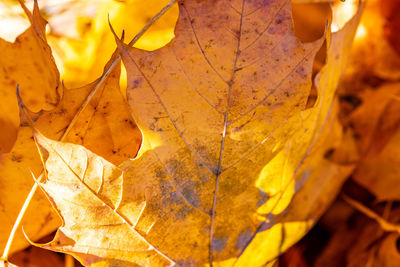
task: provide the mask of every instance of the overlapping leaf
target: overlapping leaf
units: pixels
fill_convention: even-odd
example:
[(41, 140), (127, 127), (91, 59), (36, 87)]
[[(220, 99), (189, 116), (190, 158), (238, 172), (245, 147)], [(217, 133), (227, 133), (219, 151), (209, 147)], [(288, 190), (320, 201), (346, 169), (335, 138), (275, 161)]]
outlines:
[[(39, 136), (40, 143), (50, 154), (46, 166), (50, 177), (41, 184), (65, 220), (56, 239), (43, 247), (72, 254), (86, 264), (103, 261), (113, 264), (163, 265), (172, 263), (180, 265), (226, 264), (231, 265), (262, 265), (277, 256), (280, 252), (301, 237), (324, 208), (312, 205), (313, 199), (304, 198), (316, 185), (308, 185), (292, 207), (287, 207), (304, 183), (326, 182), (339, 177), (338, 183), (315, 194), (316, 199), (325, 198), (324, 203), (328, 203), (350, 169), (346, 167), (326, 178), (318, 168), (325, 166), (336, 169), (329, 161), (320, 166), (315, 162), (323, 157), (322, 152), (313, 152), (314, 146), (329, 138), (328, 130), (323, 131), (332, 108), (336, 86), (361, 14), (361, 10), (342, 30), (327, 37), (327, 64), (316, 79), (318, 97), (314, 106), (306, 110), (306, 104), (311, 88), (311, 70), (315, 55), (321, 47), (325, 37), (311, 43), (302, 43), (294, 37), (291, 19), (290, 1), (221, 1), (199, 2), (189, 0), (180, 2), (180, 17), (175, 31), (176, 39), (160, 50), (147, 52), (126, 46), (117, 38), (117, 43), (128, 74), (128, 99), (132, 113), (144, 136), (144, 144), (150, 150), (142, 150), (127, 169), (122, 170), (80, 146), (55, 142)], [(262, 251), (272, 244), (281, 244), (263, 256)], [(340, 137), (340, 131), (333, 130), (332, 136)], [(291, 231), (284, 233), (289, 224)], [(308, 207), (303, 213), (301, 206)]]
[[(133, 121), (119, 88), (120, 65), (119, 61), (114, 62), (114, 67), (103, 77), (84, 87), (76, 89), (67, 89), (58, 84), (58, 71), (54, 64), (47, 66), (51, 73), (46, 73), (45, 68), (41, 69), (35, 64), (36, 60), (53, 63), (50, 49), (41, 34), (37, 42), (42, 45), (46, 55), (32, 50), (32, 61), (26, 57), (24, 63), (16, 73), (10, 73), (10, 67), (16, 63), (8, 61), (4, 64), (6, 75), (21, 75), (16, 77), (14, 82), (19, 84), (22, 100), (33, 111), (47, 106), (43, 103), (36, 103), (33, 107), (27, 99), (40, 100), (41, 95), (62, 94), (61, 98), (50, 111), (30, 112), (37, 128), (56, 140), (65, 140), (86, 146), (115, 164), (119, 164), (127, 158), (133, 158), (136, 154), (141, 142), (141, 133)], [(30, 169), (38, 178), (42, 170), (42, 164), (35, 145), (30, 127), (24, 120), (17, 130), (17, 139), (10, 152), (1, 154), (0, 171), (0, 216), (1, 220), (0, 237), (2, 248), (5, 244), (18, 213), (33, 183)], [(26, 232), (33, 238), (45, 235), (54, 230), (58, 223), (55, 214), (51, 212), (51, 208), (42, 196), (37, 196), (32, 202), (24, 223)], [(45, 21), (40, 17), (37, 4), (32, 15), (27, 11), (32, 18), (32, 28), (27, 32), (44, 33)], [(18, 236), (13, 245), (13, 250), (28, 245), (22, 233), (18, 232)], [(4, 107), (8, 107), (18, 110), (18, 103), (5, 98), (1, 100)], [(11, 90), (11, 85), (0, 89), (4, 93), (16, 98), (16, 86)], [(38, 83), (47, 82), (48, 76), (56, 82), (51, 86), (42, 86)], [(19, 48), (24, 53), (31, 51), (29, 46), (25, 44)], [(7, 127), (3, 129), (6, 133), (11, 128)], [(110, 61), (117, 60), (115, 54)], [(24, 40), (25, 32), (19, 39)], [(36, 66), (31, 71), (30, 64)], [(27, 74), (22, 76), (24, 70)], [(14, 61), (18, 62), (18, 56)], [(106, 67), (110, 67), (111, 62)]]
[(372, 193), (380, 200), (397, 200), (400, 196), (400, 189), (398, 185), (399, 163), (398, 157), (399, 129), (400, 122), (399, 111), (400, 107), (399, 102), (400, 86), (398, 82), (400, 63), (400, 56), (396, 49), (395, 38), (392, 30), (399, 26), (391, 14), (397, 9), (395, 0), (384, 2), (372, 2), (368, 3), (362, 22), (364, 33), (356, 43), (352, 55), (350, 65), (346, 70), (340, 93), (352, 101), (347, 101), (348, 108), (343, 110), (346, 120), (346, 126), (353, 130), (360, 157), (358, 166), (353, 176), (354, 180)]
[[(45, 32), (46, 21), (40, 16), (37, 3), (35, 5), (32, 15), (27, 8), (23, 6), (32, 26), (29, 28), (12, 43), (0, 39), (0, 49), (1, 53), (0, 62), (0, 77), (1, 97), (2, 105), (0, 105), (0, 127), (2, 130), (0, 137), (0, 152), (4, 153), (10, 151), (16, 139), (19, 122), (17, 99), (15, 95), (17, 84), (26, 89), (22, 93), (22, 97), (27, 106), (36, 112), (42, 109), (51, 110), (57, 102), (59, 97), (56, 89), (59, 84), (59, 75), (53, 58), (51, 54), (51, 50), (46, 41)], [(41, 76), (41, 80), (36, 78)]]
[[(109, 0), (105, 1), (92, 1), (92, 3), (85, 1), (77, 1), (70, 3), (65, 8), (60, 2), (55, 6), (68, 11), (61, 14), (57, 14), (50, 19), (50, 25), (53, 21), (52, 30), (49, 37), (49, 42), (61, 60), (62, 67), (61, 76), (67, 86), (72, 87), (81, 86), (97, 78), (101, 74), (103, 65), (104, 66), (115, 49), (115, 42), (107, 21), (107, 16), (118, 33), (125, 31), (125, 36), (127, 40), (131, 40), (146, 24), (168, 1), (164, 0), (150, 0), (146, 1), (132, 0), (120, 1)], [(178, 8), (175, 4), (170, 11), (162, 17), (135, 43), (135, 47), (148, 50), (153, 50), (163, 46), (173, 38), (173, 29), (178, 16)], [(74, 19), (69, 12), (77, 16), (77, 9), (90, 10), (96, 9), (95, 17), (81, 16)], [(71, 28), (76, 31), (75, 36), (65, 35), (66, 30), (71, 30)], [(77, 27), (71, 27), (71, 23), (66, 23), (61, 20), (72, 20)], [(74, 4), (73, 8), (70, 4)]]

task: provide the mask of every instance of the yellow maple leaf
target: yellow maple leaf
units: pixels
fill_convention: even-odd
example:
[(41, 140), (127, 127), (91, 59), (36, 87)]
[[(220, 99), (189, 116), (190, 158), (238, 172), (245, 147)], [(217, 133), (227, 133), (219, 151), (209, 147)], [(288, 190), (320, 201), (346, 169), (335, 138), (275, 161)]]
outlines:
[[(86, 265), (102, 261), (112, 265), (213, 265), (260, 266), (272, 260), (301, 237), (329, 203), (352, 167), (338, 168), (331, 162), (323, 160), (324, 152), (313, 150), (317, 144), (327, 148), (330, 135), (339, 138), (342, 132), (336, 128), (324, 129), (328, 122), (335, 122), (333, 107), (337, 83), (344, 65), (362, 12), (362, 7), (342, 29), (309, 43), (302, 43), (294, 36), (291, 18), (290, 1), (231, 3), (216, 1), (211, 4), (188, 1), (180, 1), (180, 14), (173, 41), (159, 50), (148, 52), (127, 46), (116, 38), (122, 59), (127, 69), (128, 81), (127, 96), (132, 114), (144, 135), (143, 141), (148, 150), (140, 152), (138, 157), (122, 170), (81, 146), (52, 141), (38, 134), (38, 142), (50, 153), (46, 165), (49, 175), (41, 185), (64, 220), (54, 240), (42, 247), (71, 254)], [(312, 83), (311, 78), (313, 59), (326, 40), (327, 48), (326, 64), (314, 80), (318, 95), (313, 107), (306, 107)], [(322, 167), (334, 170), (328, 178), (321, 170)], [(320, 192), (314, 192), (321, 181), (326, 183)], [(340, 178), (331, 188), (327, 182)], [(325, 204), (321, 207), (311, 204), (319, 201)], [(305, 198), (311, 191), (315, 198)], [(266, 247), (270, 253), (262, 254)]]
[[(38, 44), (43, 44), (46, 54), (30, 50), (29, 42), (20, 47), (21, 55), (30, 51), (32, 58), (24, 58), (24, 63), (16, 73), (10, 73), (9, 68), (16, 63), (7, 61), (4, 66), (6, 70), (6, 75), (21, 75), (24, 71), (31, 72), (32, 77), (26, 80), (22, 77), (19, 86), (23, 103), (31, 109), (30, 116), (34, 118), (36, 127), (53, 139), (72, 142), (86, 146), (115, 164), (119, 164), (129, 158), (134, 158), (141, 143), (141, 134), (130, 114), (119, 87), (120, 71), (120, 61), (116, 53), (106, 66), (106, 70), (102, 77), (81, 88), (69, 89), (58, 83), (59, 75), (52, 58), (50, 49), (44, 39), (38, 38)], [(17, 116), (16, 141), (10, 144), (12, 149), (7, 153), (1, 153), (0, 170), (1, 195), (0, 202), (1, 209), (0, 214), (1, 221), (0, 238), (2, 248), (8, 247), (7, 240), (19, 211), (34, 182), (31, 176), (31, 170), (38, 178), (42, 171), (42, 165), (29, 125), (26, 121), (19, 122), (18, 112), (14, 114), (1, 114)], [(34, 238), (38, 238), (47, 234), (56, 229), (58, 222), (56, 214), (52, 213), (51, 208), (42, 196), (36, 195), (31, 204), (24, 222), (26, 231)], [(32, 27), (28, 33), (37, 28), (39, 33), (44, 34), (45, 22), (40, 16), (37, 4), (32, 16), (23, 4), (28, 16), (36, 18), (32, 22)], [(15, 89), (10, 85), (0, 88), (1, 92), (15, 98), (15, 102), (5, 98), (3, 107), (18, 109), (15, 83)], [(52, 104), (50, 110), (39, 110), (48, 106), (44, 103), (38, 102), (34, 105), (30, 105), (32, 101), (25, 101), (31, 99), (35, 100), (35, 94), (40, 101), (42, 93), (46, 96), (53, 94), (60, 98), (56, 103)], [(51, 72), (43, 72), (39, 69), (31, 70), (31, 65), (35, 65), (36, 57), (40, 58), (40, 62), (52, 62), (48, 67)], [(12, 250), (21, 249), (28, 244), (22, 234), (18, 232)], [(49, 81), (58, 81), (50, 86), (40, 86), (42, 79), (46, 79), (49, 74)], [(3, 128), (5, 133), (15, 126)], [(33, 91), (31, 82), (37, 86)], [(18, 38), (24, 40), (25, 33)]]
[(0, 152), (4, 153), (10, 151), (17, 137), (17, 130), (19, 123), (18, 106), (15, 92), (18, 84), (25, 89), (22, 93), (22, 98), (28, 107), (36, 112), (42, 109), (48, 110), (54, 107), (59, 98), (58, 93), (56, 89), (59, 84), (59, 75), (51, 53), (51, 50), (46, 41), (45, 32), (46, 21), (40, 16), (37, 3), (32, 15), (24, 5), (24, 9), (32, 25), (12, 43), (0, 39), (0, 49), (2, 52), (0, 59), (0, 85), (2, 94), (1, 97), (2, 105), (0, 105), (0, 127), (2, 130), (0, 137)]

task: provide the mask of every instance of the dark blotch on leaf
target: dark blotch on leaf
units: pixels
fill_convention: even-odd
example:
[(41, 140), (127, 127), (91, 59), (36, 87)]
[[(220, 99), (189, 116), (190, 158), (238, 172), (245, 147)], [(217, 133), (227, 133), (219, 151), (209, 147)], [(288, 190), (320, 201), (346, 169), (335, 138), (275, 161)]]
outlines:
[(222, 251), (226, 246), (227, 245), (228, 237), (220, 237), (222, 238), (217, 238), (212, 241), (213, 243), (213, 248), (218, 252)]
[(333, 154), (335, 150), (332, 148), (328, 149), (324, 154), (324, 158), (326, 159), (329, 159)]

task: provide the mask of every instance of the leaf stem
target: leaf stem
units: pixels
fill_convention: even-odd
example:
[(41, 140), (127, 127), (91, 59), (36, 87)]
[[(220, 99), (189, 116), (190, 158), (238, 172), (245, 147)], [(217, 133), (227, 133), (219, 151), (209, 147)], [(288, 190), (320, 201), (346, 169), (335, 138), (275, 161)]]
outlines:
[(359, 202), (353, 199), (348, 196), (343, 194), (341, 197), (345, 201), (352, 207), (368, 217), (376, 221), (383, 230), (387, 232), (395, 232), (399, 234), (400, 234), (400, 225), (398, 224), (394, 224), (386, 220), (376, 213), (370, 209)]
[[(96, 93), (111, 72), (120, 61), (121, 59), (120, 54), (111, 64), (105, 72), (103, 73), (98, 82), (91, 92), (89, 94), (77, 112), (67, 128), (60, 139), (60, 141), (64, 141), (80, 115), (92, 98)], [(7, 262), (8, 257), (15, 234), (20, 225), (24, 215), (35, 193), (38, 186), (37, 182), (35, 182), (30, 191), (22, 207), (14, 224), (10, 234), (5, 248), (2, 256), (0, 259)], [(130, 47), (131, 46), (136, 43), (143, 34), (164, 14), (179, 0), (172, 0), (157, 13), (135, 36), (129, 43)], [(43, 176), (43, 172), (37, 181), (40, 182)]]
[[(24, 215), (28, 207), (30, 202), (34, 195), (38, 186), (39, 185), (35, 182), (30, 191), (22, 207), (14, 224), (10, 234), (5, 248), (3, 254), (1, 258), (3, 260), (8, 260), (8, 257), (11, 246), (15, 236), (16, 232), (20, 225)], [(39, 178), (39, 182), (42, 177), (42, 174)]]

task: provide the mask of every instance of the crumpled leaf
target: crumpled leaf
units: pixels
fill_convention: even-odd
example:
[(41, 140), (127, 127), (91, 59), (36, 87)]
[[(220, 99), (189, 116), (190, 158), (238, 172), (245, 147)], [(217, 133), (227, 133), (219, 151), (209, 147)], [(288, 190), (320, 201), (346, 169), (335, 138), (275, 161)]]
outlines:
[(349, 120), (357, 137), (357, 143), (359, 151), (362, 156), (356, 171), (353, 175), (353, 179), (373, 193), (379, 200), (395, 200), (400, 199), (400, 188), (398, 183), (398, 179), (400, 172), (400, 164), (398, 156), (400, 152), (399, 148), (400, 136), (399, 125), (400, 127), (400, 104), (399, 100), (400, 92), (400, 83), (387, 83), (374, 90), (367, 90), (358, 96), (362, 99), (362, 104), (350, 115)]
[[(387, 1), (391, 4), (386, 6), (376, 1), (370, 1), (366, 6), (366, 10), (360, 25), (348, 67), (346, 68), (340, 90), (343, 108), (342, 113), (344, 126), (352, 131), (356, 142), (359, 156), (357, 169), (352, 176), (355, 181), (365, 187), (380, 200), (394, 200), (399, 199), (400, 189), (398, 182), (399, 165), (398, 156), (399, 128), (400, 122), (399, 111), (400, 107), (399, 103), (400, 85), (396, 80), (399, 76), (400, 58), (394, 47), (386, 37), (387, 28), (397, 27), (391, 19), (393, 13), (396, 9), (395, 1)], [(390, 6), (394, 7), (389, 10)]]
[[(349, 181), (353, 188), (349, 193), (345, 186), (344, 192), (353, 197), (359, 196), (364, 202), (374, 200), (375, 204), (387, 201), (384, 211), (378, 212), (388, 223), (379, 220), (379, 225), (363, 216), (350, 215), (344, 220), (337, 215), (344, 209), (342, 204), (334, 209), (328, 217), (321, 223), (323, 230), (326, 223), (332, 224), (329, 230), (331, 236), (328, 243), (312, 265), (322, 266), (398, 266), (400, 240), (398, 234), (386, 232), (393, 231), (392, 224), (398, 224), (399, 211), (396, 202), (399, 198), (398, 174), (400, 170), (398, 157), (399, 153), (399, 99), (400, 88), (397, 79), (399, 72), (399, 57), (393, 45), (393, 35), (389, 37), (386, 27), (393, 29), (397, 27), (394, 20), (389, 19), (396, 11), (396, 1), (368, 1), (364, 15), (356, 35), (356, 39), (348, 67), (345, 71), (344, 78), (339, 91), (342, 108), (341, 115), (343, 124), (347, 131), (353, 135), (358, 155), (353, 162), (357, 162), (357, 168), (351, 176), (354, 181), (363, 187), (354, 187), (355, 182)], [(365, 211), (360, 210), (372, 218), (376, 218)], [(387, 11), (382, 13), (382, 9)]]
[[(294, 37), (291, 20), (290, 1), (258, 1), (241, 3), (221, 1), (208, 2), (182, 1), (180, 5), (180, 16), (175, 32), (177, 38), (163, 48), (153, 52), (147, 52), (126, 46), (117, 38), (117, 42), (128, 74), (128, 101), (133, 115), (144, 135), (144, 144), (149, 150), (141, 149), (137, 158), (123, 171), (80, 146), (52, 141), (38, 135), (38, 142), (50, 153), (46, 165), (49, 176), (41, 185), (65, 221), (54, 240), (42, 247), (72, 254), (85, 264), (103, 261), (116, 264), (164, 265), (170, 263), (181, 265), (263, 265), (299, 239), (311, 226), (315, 217), (311, 211), (315, 209), (318, 217), (324, 208), (313, 205), (317, 200), (303, 198), (318, 185), (302, 186), (310, 182), (325, 182), (328, 186), (330, 179), (340, 178), (333, 188), (324, 188), (319, 196), (326, 198), (327, 206), (352, 166), (340, 168), (328, 179), (316, 163), (305, 166), (308, 157), (323, 158), (322, 152), (313, 152), (314, 146), (331, 134), (340, 138), (341, 130), (323, 130), (331, 113), (338, 79), (343, 68), (362, 10), (340, 31), (327, 36), (327, 63), (314, 81), (319, 95), (314, 106), (306, 109), (307, 100), (311, 87), (311, 71), (314, 58), (326, 37), (310, 43), (301, 43)], [(321, 165), (334, 169), (335, 165), (328, 160)], [(292, 203), (292, 198), (302, 191), (302, 198)], [(300, 211), (304, 205), (308, 207), (305, 212)], [(269, 253), (261, 253), (270, 247)]]
[[(56, 107), (49, 111), (42, 110), (36, 113), (30, 112), (35, 122), (36, 127), (55, 140), (65, 140), (86, 146), (115, 164), (119, 164), (129, 158), (134, 158), (141, 143), (141, 134), (130, 114), (119, 88), (120, 63), (118, 60), (110, 72), (103, 80), (99, 79), (84, 87), (75, 89), (66, 89), (61, 84), (58, 90), (63, 93), (61, 100), (57, 103)], [(15, 144), (10, 152), (1, 154), (0, 169), (0, 218), (1, 222), (0, 235), (1, 244), (5, 245), (18, 213), (28, 193), (34, 182), (30, 173), (31, 169), (36, 177), (40, 176), (43, 167), (29, 125), (26, 121), (22, 121)], [(59, 223), (56, 215), (43, 197), (37, 195), (31, 203), (23, 222), (24, 228), (31, 238), (35, 239), (54, 231)], [(22, 248), (29, 243), (18, 230), (17, 237), (12, 246), (13, 250)], [(107, 65), (106, 70), (116, 60), (117, 54), (115, 54)], [(21, 95), (27, 89), (21, 83), (20, 88)], [(96, 93), (89, 97), (90, 93), (97, 88)], [(43, 79), (38, 74), (35, 79)]]
[(51, 50), (46, 41), (45, 32), (46, 21), (40, 16), (37, 3), (36, 1), (32, 15), (22, 3), (22, 5), (32, 25), (12, 43), (0, 39), (0, 49), (1, 53), (0, 62), (0, 87), (2, 104), (0, 106), (0, 127), (2, 130), (0, 137), (0, 152), (2, 153), (10, 151), (16, 139), (19, 122), (17, 97), (15, 95), (17, 84), (24, 89), (21, 93), (21, 97), (29, 108), (35, 111), (42, 109), (48, 110), (53, 108), (59, 98), (57, 91), (59, 84), (59, 75), (53, 58), (51, 54)]
[[(368, 266), (397, 266), (400, 258), (400, 254), (398, 250), (399, 234), (383, 228), (373, 219), (366, 217), (366, 214), (360, 213), (354, 213), (354, 208), (353, 211), (343, 218), (339, 218), (336, 223), (335, 228), (329, 241), (315, 261), (314, 266), (318, 267), (343, 266), (361, 267)], [(386, 218), (382, 219), (393, 224), (399, 225), (399, 208), (394, 206), (392, 209), (383, 208), (378, 206), (380, 211), (379, 214), (386, 214)], [(344, 202), (342, 201), (334, 203), (337, 205)], [(340, 207), (343, 211), (344, 208), (341, 204)], [(382, 212), (383, 209), (387, 212)]]

